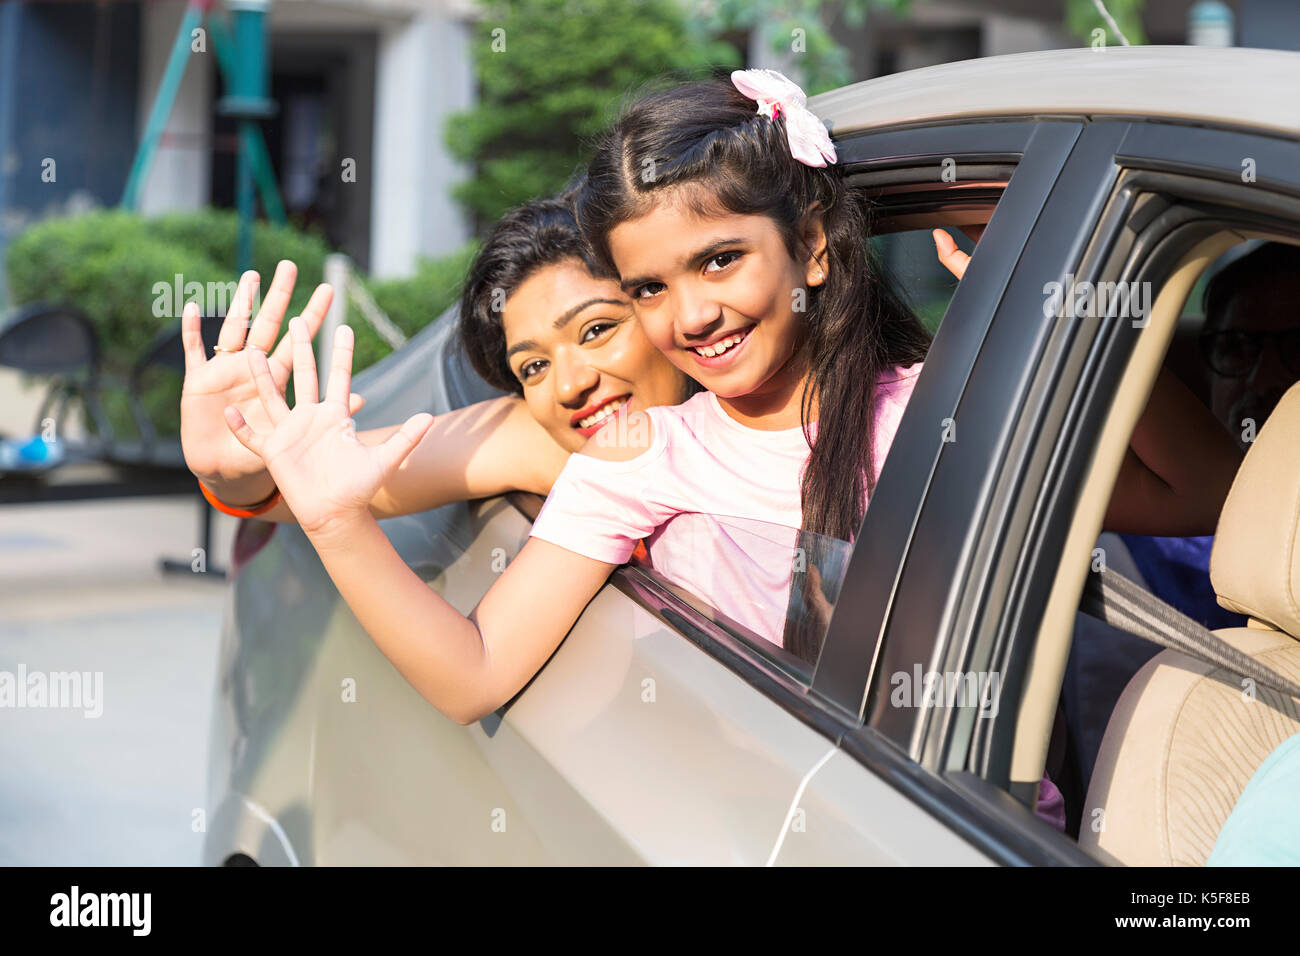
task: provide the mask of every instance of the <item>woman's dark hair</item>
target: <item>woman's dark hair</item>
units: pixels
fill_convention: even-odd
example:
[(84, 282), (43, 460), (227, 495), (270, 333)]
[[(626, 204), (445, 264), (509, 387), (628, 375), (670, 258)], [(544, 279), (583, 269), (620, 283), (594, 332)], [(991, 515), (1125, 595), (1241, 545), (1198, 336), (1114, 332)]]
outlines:
[(697, 214), (762, 214), (774, 221), (792, 258), (803, 262), (810, 253), (800, 248), (799, 228), (806, 214), (819, 202), (827, 241), (825, 282), (808, 290), (805, 333), (801, 345), (810, 375), (802, 398), (801, 419), (808, 436), (813, 400), (819, 407), (816, 435), (802, 480), (802, 520), (806, 530), (848, 540), (857, 532), (876, 479), (873, 457), (876, 381), (895, 365), (907, 366), (924, 359), (931, 338), (869, 251), (866, 212), (861, 198), (844, 183), (840, 168), (812, 168), (791, 157), (783, 115), (774, 121), (757, 114), (757, 104), (723, 78), (652, 91), (639, 99), (601, 140), (575, 204), (578, 222), (593, 251), (607, 269), (614, 269), (607, 238), (616, 225), (644, 215), (673, 187), (688, 186), (673, 195)]
[(537, 269), (569, 259), (578, 260), (594, 278), (616, 278), (616, 274), (594, 257), (578, 230), (570, 202), (576, 189), (576, 184), (555, 198), (532, 201), (510, 211), (496, 225), (470, 267), (460, 300), (460, 339), (473, 368), (488, 383), (504, 391), (522, 396), (522, 387), (506, 360), (506, 344), (501, 313), (504, 303)]

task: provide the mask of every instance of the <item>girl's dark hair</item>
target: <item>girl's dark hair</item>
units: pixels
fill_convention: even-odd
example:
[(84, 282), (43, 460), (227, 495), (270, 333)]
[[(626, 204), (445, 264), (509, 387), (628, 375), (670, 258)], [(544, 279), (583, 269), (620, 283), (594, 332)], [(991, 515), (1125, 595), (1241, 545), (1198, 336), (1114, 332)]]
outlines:
[(461, 296), (459, 333), (471, 366), (486, 382), (506, 392), (522, 395), (522, 387), (506, 360), (506, 341), (501, 319), (502, 304), (538, 269), (569, 259), (578, 260), (594, 278), (616, 278), (616, 274), (594, 257), (579, 231), (570, 205), (577, 183), (553, 199), (534, 200), (512, 210), (499, 221), (471, 265)]
[(639, 99), (601, 140), (575, 204), (578, 223), (595, 253), (608, 269), (614, 269), (607, 239), (614, 226), (646, 214), (672, 187), (688, 186), (672, 196), (698, 214), (762, 214), (774, 221), (791, 256), (801, 262), (810, 254), (800, 247), (799, 226), (815, 203), (820, 203), (826, 237), (826, 281), (808, 290), (805, 333), (800, 344), (810, 373), (802, 399), (801, 420), (808, 436), (813, 399), (819, 406), (817, 432), (801, 482), (804, 529), (847, 540), (856, 535), (876, 479), (873, 457), (876, 381), (895, 365), (907, 366), (924, 359), (931, 339), (868, 247), (867, 214), (861, 198), (844, 183), (839, 167), (812, 168), (791, 157), (783, 115), (774, 121), (757, 114), (757, 104), (723, 78), (652, 91)]

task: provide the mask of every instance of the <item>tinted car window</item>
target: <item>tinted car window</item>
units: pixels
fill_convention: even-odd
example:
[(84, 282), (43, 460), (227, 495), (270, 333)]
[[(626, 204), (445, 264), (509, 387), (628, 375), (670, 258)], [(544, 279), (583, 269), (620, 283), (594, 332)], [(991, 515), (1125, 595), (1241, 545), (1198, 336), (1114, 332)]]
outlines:
[[(931, 230), (927, 228), (875, 235), (869, 241), (881, 265), (893, 276), (919, 318), (931, 333), (937, 330), (959, 281), (938, 260)], [(957, 227), (948, 227), (948, 231), (963, 252), (973, 254), (975, 243)]]
[(757, 520), (684, 512), (671, 519), (677, 533), (685, 532), (696, 544), (691, 550), (694, 560), (676, 561), (671, 569), (655, 568), (650, 557), (639, 552), (633, 563), (652, 574), (722, 626), (762, 650), (779, 647), (808, 663), (815, 663), (838, 595), (852, 546), (847, 542), (799, 529)]

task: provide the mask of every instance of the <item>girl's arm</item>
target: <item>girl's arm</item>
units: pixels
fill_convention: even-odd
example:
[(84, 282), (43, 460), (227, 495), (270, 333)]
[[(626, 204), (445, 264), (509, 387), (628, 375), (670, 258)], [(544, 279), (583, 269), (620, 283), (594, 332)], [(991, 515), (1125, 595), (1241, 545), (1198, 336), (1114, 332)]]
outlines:
[(321, 558), (330, 576), (366, 631), (406, 679), (438, 709), (463, 725), (474, 722), (507, 702), (547, 660), (615, 566), (531, 538), (469, 617), (464, 617), (427, 585), (399, 558), (367, 505), (434, 425), (433, 415), (415, 414), (380, 445), (360, 443), (350, 424), (346, 402), (350, 385), (352, 332), (345, 324), (337, 333), (326, 399), (318, 403), (316, 371), (305, 324), (298, 318), (290, 322), (297, 404), (291, 411), (277, 392), (264, 355), (250, 351), (248, 359), (272, 429), (256, 433), (235, 407), (225, 409), (227, 423), (241, 443), (261, 457)]
[(336, 587), (374, 643), (418, 692), (449, 718), (466, 725), (478, 721), (510, 700), (549, 658), (615, 567), (580, 555), (538, 538), (530, 538), (471, 614), (465, 617), (418, 577), (396, 552), (372, 515), (363, 513), (308, 534)]
[[(532, 416), (522, 398), (503, 396), (437, 416), (422, 440), (379, 489), (369, 504), (369, 513), (378, 519), (422, 512), (454, 502), (490, 497), (514, 491), (526, 491), (546, 496), (569, 456)], [(401, 429), (400, 424), (359, 432), (356, 437), (367, 446), (380, 445)], [(283, 498), (259, 519), (276, 522), (297, 522), (297, 518)]]
[(1215, 534), (1220, 513), (1243, 456), (1230, 435), (1200, 400), (1170, 371), (1162, 367), (1144, 411), (1131, 436), (1103, 524), (1104, 530), (1144, 535), (1186, 536)]

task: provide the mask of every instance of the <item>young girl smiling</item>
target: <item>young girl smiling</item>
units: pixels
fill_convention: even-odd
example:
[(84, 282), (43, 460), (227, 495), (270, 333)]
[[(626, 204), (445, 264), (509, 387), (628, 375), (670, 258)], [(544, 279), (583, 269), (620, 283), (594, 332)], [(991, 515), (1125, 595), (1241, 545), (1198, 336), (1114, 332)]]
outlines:
[[(864, 213), (836, 171), (826, 168), (835, 153), (824, 128), (803, 106), (799, 89), (777, 74), (746, 70), (725, 81), (681, 86), (647, 96), (614, 128), (592, 163), (577, 205), (580, 224), (600, 259), (617, 271), (648, 337), (675, 365), (708, 390), (673, 410), (653, 409), (634, 415), (569, 463), (534, 525), (532, 536), (611, 564), (621, 564), (644, 537), (655, 569), (758, 635), (814, 663), (824, 629), (785, 625), (793, 572), (801, 566), (797, 529), (847, 541), (856, 532), (930, 339), (867, 253)], [(819, 421), (822, 406), (836, 412)]]

